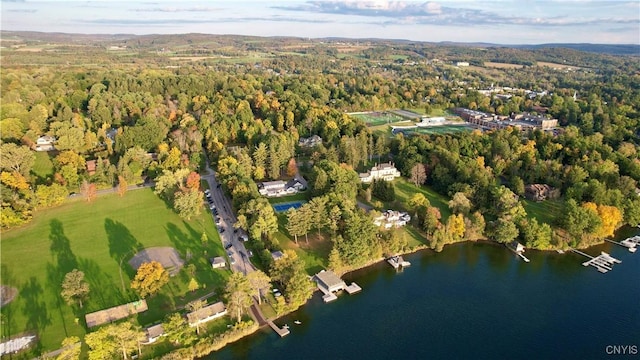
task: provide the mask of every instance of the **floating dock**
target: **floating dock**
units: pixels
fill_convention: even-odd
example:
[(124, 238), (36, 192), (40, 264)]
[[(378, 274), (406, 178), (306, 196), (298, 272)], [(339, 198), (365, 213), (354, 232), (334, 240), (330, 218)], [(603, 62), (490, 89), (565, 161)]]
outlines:
[(286, 325), (285, 325), (281, 328), (278, 327), (273, 321), (269, 320), (268, 323), (271, 328), (281, 337), (283, 337), (291, 333), (288, 326)]
[(407, 267), (411, 265), (411, 263), (407, 261), (404, 260), (402, 256), (394, 256), (387, 259), (387, 261), (394, 269), (398, 269), (401, 267)]
[(354, 282), (353, 281), (350, 285), (345, 287), (345, 291), (349, 294), (354, 294), (361, 291), (362, 290), (361, 287)]
[(630, 238), (623, 240), (620, 242), (612, 241), (614, 240), (605, 239), (605, 241), (619, 245), (624, 247), (628, 249), (628, 251), (633, 253), (637, 250), (636, 247), (636, 243), (632, 240), (631, 239), (633, 238)]
[(574, 252), (589, 258), (590, 260), (582, 263), (584, 267), (591, 266), (595, 267), (599, 272), (604, 273), (611, 271), (614, 264), (619, 264), (622, 262), (619, 260), (614, 258), (605, 252), (601, 252), (600, 256), (593, 257), (589, 255), (574, 249), (570, 250)]
[(518, 256), (522, 258), (526, 263), (530, 262), (530, 260), (526, 257), (525, 257), (523, 253), (524, 253), (525, 249), (523, 245), (519, 243), (514, 241), (513, 243), (505, 245), (508, 247), (506, 248), (508, 248)]

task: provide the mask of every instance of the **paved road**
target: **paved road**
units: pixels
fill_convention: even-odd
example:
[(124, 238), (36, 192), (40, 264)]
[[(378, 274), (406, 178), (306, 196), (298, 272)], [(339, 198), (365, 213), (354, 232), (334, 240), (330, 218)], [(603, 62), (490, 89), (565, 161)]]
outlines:
[[(256, 270), (248, 258), (248, 252), (240, 238), (241, 235), (246, 235), (243, 230), (238, 230), (235, 234), (233, 225), (236, 223), (237, 219), (232, 210), (230, 199), (224, 193), (221, 187), (218, 187), (218, 183), (215, 177), (215, 172), (210, 168), (208, 160), (206, 158), (207, 175), (202, 175), (201, 178), (208, 181), (213, 201), (218, 211), (218, 219), (219, 217), (218, 227), (225, 230), (219, 235), (224, 246), (230, 243), (233, 245), (228, 249), (232, 252), (230, 257), (234, 259), (235, 264), (231, 266), (232, 271), (243, 272), (245, 275)], [(211, 210), (214, 221), (216, 217)]]

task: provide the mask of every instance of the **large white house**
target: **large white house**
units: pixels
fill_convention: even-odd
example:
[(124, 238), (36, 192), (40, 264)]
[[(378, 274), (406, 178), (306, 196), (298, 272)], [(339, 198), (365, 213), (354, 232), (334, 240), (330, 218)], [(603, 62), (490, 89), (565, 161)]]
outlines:
[(393, 227), (397, 227), (396, 228), (404, 226), (411, 220), (411, 216), (408, 213), (390, 210), (387, 210), (379, 216), (373, 219), (373, 223), (377, 226), (384, 226), (384, 228), (389, 229)]
[(365, 183), (369, 183), (374, 180), (381, 179), (387, 181), (392, 181), (393, 179), (401, 176), (400, 172), (399, 172), (391, 162), (387, 163), (379, 164), (373, 167), (365, 173), (360, 173), (359, 176), (361, 182)]
[(42, 136), (41, 136), (37, 139), (35, 147), (35, 151), (50, 151), (55, 150), (54, 144), (56, 140), (54, 137), (46, 135)]
[(263, 182), (258, 184), (259, 192), (261, 195), (269, 197), (278, 197), (282, 196), (291, 195), (307, 189), (307, 183), (305, 179), (299, 176), (297, 176), (285, 183), (284, 181), (280, 180), (267, 182)]

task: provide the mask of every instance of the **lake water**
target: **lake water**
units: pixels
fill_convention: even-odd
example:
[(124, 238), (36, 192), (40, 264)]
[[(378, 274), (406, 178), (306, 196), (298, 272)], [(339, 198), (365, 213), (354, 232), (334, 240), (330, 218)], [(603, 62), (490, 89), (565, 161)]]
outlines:
[[(404, 257), (413, 265), (398, 273), (385, 262), (344, 276), (347, 283), (355, 280), (364, 290), (351, 296), (343, 292), (335, 302), (324, 304), (317, 292), (309, 303), (298, 311), (275, 322), (280, 325), (288, 323), (292, 331), (288, 337), (280, 338), (268, 327), (211, 355), (212, 359), (422, 359), (432, 358), (457, 359), (586, 359), (606, 357), (614, 348), (606, 346), (635, 345), (640, 352), (640, 252), (630, 253), (624, 248), (610, 243), (584, 250), (592, 255), (605, 251), (623, 261), (606, 274), (601, 274), (594, 268), (580, 265), (587, 259), (578, 255), (528, 251), (529, 263), (525, 263), (503, 247), (486, 243), (466, 243), (446, 247), (441, 253), (424, 251)], [(302, 320), (302, 325), (295, 325), (294, 320)]]

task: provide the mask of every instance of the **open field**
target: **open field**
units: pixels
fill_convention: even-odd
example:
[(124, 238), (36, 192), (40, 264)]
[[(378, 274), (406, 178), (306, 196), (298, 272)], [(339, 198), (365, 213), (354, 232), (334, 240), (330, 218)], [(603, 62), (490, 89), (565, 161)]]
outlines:
[(54, 175), (54, 166), (50, 156), (48, 152), (35, 152), (35, 161), (33, 166), (32, 171), (35, 174), (39, 180), (43, 180)]
[(556, 69), (569, 69), (567, 68), (576, 69), (580, 69), (580, 67), (571, 65), (569, 64), (564, 64), (548, 62), (542, 62), (538, 61), (536, 66), (543, 67), (550, 67)]
[[(440, 210), (442, 217), (441, 221), (444, 222), (451, 214), (448, 204), (449, 199), (439, 194), (429, 187), (425, 186), (417, 187), (404, 178), (399, 178), (394, 181), (396, 199), (395, 203), (407, 204), (408, 202), (414, 194), (420, 192), (429, 200), (432, 206), (436, 207)], [(393, 209), (397, 211), (401, 209)]]
[(393, 114), (389, 112), (381, 111), (371, 111), (373, 112), (358, 113), (354, 113), (348, 114), (349, 116), (360, 119), (368, 125), (366, 126), (374, 126), (405, 121), (401, 116)]
[[(164, 319), (165, 314), (173, 311), (190, 300), (211, 292), (222, 286), (229, 274), (226, 270), (212, 271), (207, 258), (224, 253), (210, 213), (206, 211), (192, 221), (183, 221), (149, 188), (129, 192), (122, 198), (115, 194), (103, 196), (91, 203), (80, 201), (67, 202), (59, 207), (36, 212), (32, 222), (24, 227), (3, 232), (1, 242), (2, 284), (16, 287), (19, 291), (17, 298), (2, 309), (3, 320), (2, 337), (8, 337), (23, 333), (37, 333), (40, 341), (35, 348), (36, 352), (58, 349), (63, 337), (74, 335), (81, 336), (86, 333), (83, 314), (137, 300), (137, 296), (129, 289), (129, 283), (135, 274), (127, 262), (140, 249), (156, 246), (167, 246), (175, 248), (183, 259), (196, 265), (195, 279), (207, 287), (189, 294), (186, 287), (191, 277), (182, 270), (159, 294), (147, 299), (149, 310), (136, 316), (142, 326)], [(66, 305), (60, 295), (62, 280), (65, 274), (75, 268), (83, 271), (91, 291), (83, 309)], [(209, 240), (205, 245), (200, 239), (204, 230)]]
[(493, 62), (484, 62), (484, 66), (486, 67), (502, 69), (520, 69), (524, 67), (524, 65), (518, 64), (503, 63)]

